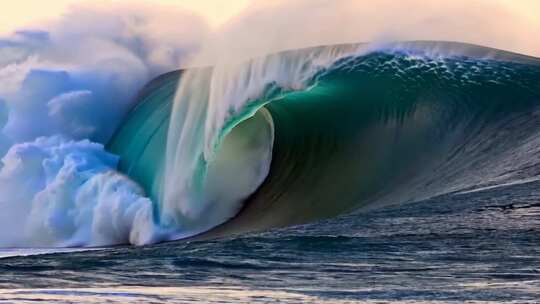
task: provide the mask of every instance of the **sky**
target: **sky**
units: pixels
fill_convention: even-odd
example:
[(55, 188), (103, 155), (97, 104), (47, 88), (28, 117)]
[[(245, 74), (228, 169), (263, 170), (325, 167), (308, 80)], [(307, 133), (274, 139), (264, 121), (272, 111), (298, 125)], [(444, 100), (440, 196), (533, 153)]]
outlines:
[[(72, 5), (91, 4), (101, 2), (105, 3), (109, 2), (114, 3), (133, 3), (133, 0), (110, 0), (106, 1), (86, 0), (54, 0), (50, 1), (36, 0), (22, 0), (10, 1), (2, 0), (9, 3), (2, 5), (2, 18), (0, 18), (0, 33), (5, 34), (9, 33), (18, 28), (30, 25), (60, 16), (68, 10)], [(144, 2), (156, 5), (173, 6), (190, 10), (206, 18), (209, 24), (213, 26), (218, 26), (222, 24), (232, 17), (238, 14), (252, 3), (262, 2), (255, 0), (145, 0), (137, 0), (140, 2)], [(536, 0), (493, 0), (520, 12), (527, 18), (540, 20), (540, 1)]]
[[(0, 34), (8, 34), (22, 27), (33, 26), (42, 22), (56, 18), (67, 12), (69, 8), (75, 5), (94, 5), (98, 3), (106, 4), (111, 3), (117, 4), (138, 2), (132, 0), (110, 0), (106, 1), (86, 0), (52, 0), (48, 1), (38, 0), (18, 0), (14, 1), (2, 0), (9, 3), (2, 3), (2, 18), (0, 18)], [(219, 26), (233, 16), (239, 13), (250, 4), (250, 0), (143, 0), (137, 1), (154, 5), (168, 6), (172, 6), (188, 10), (204, 17), (211, 26)]]
[[(235, 31), (229, 38), (249, 40), (251, 44), (263, 43), (268, 33), (280, 39), (309, 40), (311, 35), (315, 36), (312, 40), (323, 43), (334, 42), (323, 35), (338, 37), (335, 42), (361, 42), (379, 39), (381, 35), (374, 37), (370, 31), (369, 24), (375, 33), (381, 29), (394, 26), (390, 32), (399, 32), (400, 35), (388, 37), (404, 40), (455, 40), (500, 48), (540, 57), (540, 42), (535, 37), (540, 36), (540, 0), (479, 0), (463, 1), (429, 0), (377, 1), (376, 3), (366, 0), (53, 0), (49, 1), (37, 0), (0, 0), (9, 4), (2, 3), (2, 18), (0, 18), (0, 36), (8, 36), (19, 29), (37, 29), (48, 28), (44, 25), (59, 19), (76, 7), (134, 7), (138, 3), (151, 8), (158, 7), (165, 8), (166, 13), (185, 10), (203, 18), (209, 27), (219, 31), (236, 22), (236, 27), (243, 29)], [(256, 10), (262, 7), (278, 7), (277, 3), (284, 5), (270, 13), (260, 14)], [(293, 21), (294, 7), (311, 10)], [(423, 28), (409, 28), (408, 19), (427, 25)], [(431, 13), (438, 27), (434, 29), (426, 22)], [(483, 9), (487, 3), (498, 8), (490, 11)], [(237, 22), (244, 17), (256, 15), (254, 19), (244, 18), (247, 22)], [(337, 24), (347, 24), (347, 30)], [(513, 16), (506, 19), (505, 11)], [(303, 41), (301, 46), (311, 44)], [(172, 19), (165, 19), (167, 24)], [(405, 35), (401, 32), (414, 33)]]

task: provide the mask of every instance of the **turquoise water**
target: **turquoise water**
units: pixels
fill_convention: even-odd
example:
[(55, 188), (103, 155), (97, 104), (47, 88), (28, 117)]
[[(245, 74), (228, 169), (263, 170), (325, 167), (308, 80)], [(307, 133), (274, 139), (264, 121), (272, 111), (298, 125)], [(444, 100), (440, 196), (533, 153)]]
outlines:
[(152, 181), (162, 165), (161, 159), (165, 153), (165, 145), (171, 109), (171, 103), (177, 88), (180, 75), (180, 72), (173, 72), (159, 77), (144, 88), (137, 98), (141, 100), (135, 107), (129, 117), (120, 130), (116, 133), (114, 138), (108, 146), (109, 151), (122, 151), (122, 156), (119, 165), (119, 169), (133, 178), (146, 189), (149, 194), (156, 193), (152, 189)]

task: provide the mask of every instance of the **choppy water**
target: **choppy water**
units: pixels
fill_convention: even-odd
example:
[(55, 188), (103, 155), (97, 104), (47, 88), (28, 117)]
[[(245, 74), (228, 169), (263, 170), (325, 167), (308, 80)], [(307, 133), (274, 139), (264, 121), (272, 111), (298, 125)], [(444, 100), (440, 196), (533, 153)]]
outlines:
[(22, 302), (151, 303), (173, 302), (180, 303), (351, 303), (358, 302), (381, 303), (461, 303), (468, 300), (474, 303), (538, 303), (540, 299), (540, 182), (535, 181), (478, 191), (444, 196), (426, 201), (364, 212), (312, 224), (212, 241), (169, 243), (145, 247), (123, 247), (99, 250), (10, 257), (4, 256), (30, 253), (19, 251), (2, 251), (0, 261), (0, 303)]

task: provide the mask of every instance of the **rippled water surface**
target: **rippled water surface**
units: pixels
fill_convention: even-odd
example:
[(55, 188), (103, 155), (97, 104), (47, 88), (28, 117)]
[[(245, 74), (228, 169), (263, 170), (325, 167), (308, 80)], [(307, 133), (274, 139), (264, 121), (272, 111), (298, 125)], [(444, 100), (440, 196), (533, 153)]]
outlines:
[(467, 301), (474, 303), (540, 303), (540, 199), (539, 182), (534, 182), (443, 196), (426, 201), (364, 212), (318, 223), (221, 240), (185, 243), (171, 243), (139, 248), (125, 247), (99, 250), (52, 253), (48, 250), (4, 250), (0, 252), (0, 303), (22, 302), (149, 303), (175, 302), (182, 303), (269, 303), (351, 303), (356, 302), (379, 303), (460, 303)]

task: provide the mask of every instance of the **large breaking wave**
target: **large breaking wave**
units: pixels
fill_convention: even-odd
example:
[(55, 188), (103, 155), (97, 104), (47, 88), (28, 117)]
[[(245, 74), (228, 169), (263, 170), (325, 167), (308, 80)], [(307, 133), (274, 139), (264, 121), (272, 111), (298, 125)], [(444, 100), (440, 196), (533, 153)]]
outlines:
[(121, 156), (120, 169), (142, 185), (154, 202), (154, 221), (164, 233), (158, 239), (175, 239), (194, 235), (210, 230), (206, 235), (213, 236), (303, 223), (336, 215), (363, 207), (418, 200), (445, 193), (526, 180), (537, 177), (540, 88), (540, 64), (538, 59), (482, 47), (455, 43), (431, 42), (389, 44), (385, 46), (348, 45), (330, 46), (284, 52), (239, 63), (166, 74), (151, 82), (140, 95), (138, 104), (108, 146), (111, 151)]

